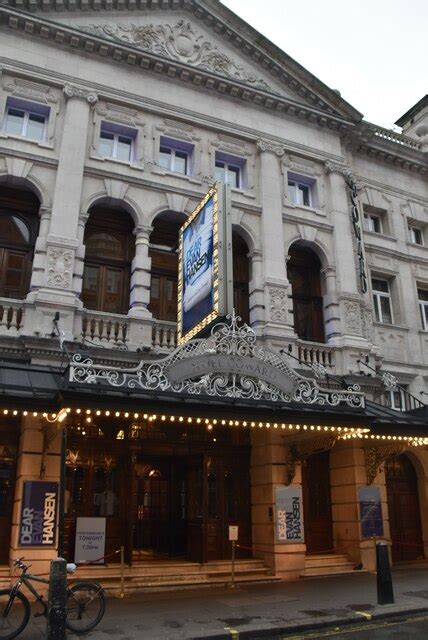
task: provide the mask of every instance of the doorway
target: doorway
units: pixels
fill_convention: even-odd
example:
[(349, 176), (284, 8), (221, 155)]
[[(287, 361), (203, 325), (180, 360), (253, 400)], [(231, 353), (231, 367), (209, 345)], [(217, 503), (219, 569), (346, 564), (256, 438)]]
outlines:
[(392, 561), (405, 561), (414, 560), (424, 555), (421, 525), (419, 497), (417, 475), (413, 465), (407, 455), (403, 454), (397, 457), (388, 459), (385, 465), (386, 482), (390, 529), (392, 544)]
[(16, 420), (11, 424), (8, 422), (0, 422), (0, 565), (8, 564), (10, 551), (10, 541), (12, 521), (12, 514), (15, 495), (16, 462), (17, 456), (19, 433), (19, 426)]
[(307, 553), (320, 553), (333, 551), (332, 515), (331, 506), (330, 477), (330, 450), (312, 454), (308, 457), (302, 467), (302, 477), (304, 512), (304, 523), (306, 547)]

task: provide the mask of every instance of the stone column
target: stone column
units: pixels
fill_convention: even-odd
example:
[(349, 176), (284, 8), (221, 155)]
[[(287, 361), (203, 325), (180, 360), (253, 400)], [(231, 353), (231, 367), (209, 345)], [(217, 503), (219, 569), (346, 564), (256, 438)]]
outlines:
[(292, 319), (289, 309), (289, 300), (290, 288), (286, 273), (284, 250), (283, 217), (283, 182), (280, 163), (284, 152), (283, 147), (263, 140), (258, 140), (257, 147), (260, 154), (260, 182), (262, 213), (261, 227), (264, 262), (265, 316), (265, 334), (272, 337), (279, 336), (283, 339), (295, 335), (291, 325)]
[(19, 523), (20, 523), (24, 481), (31, 480), (59, 481), (60, 459), (60, 438), (56, 432), (58, 427), (54, 424), (49, 424), (40, 413), (35, 417), (31, 412), (26, 416), (22, 417), (20, 442), (17, 463), (17, 468), (11, 537), (11, 546), (10, 561), (24, 555), (26, 562), (32, 563), (32, 572), (36, 574), (45, 573), (49, 571), (50, 560), (58, 556), (56, 547), (33, 547), (29, 548), (19, 547)]
[(264, 298), (263, 275), (263, 252), (257, 249), (254, 249), (247, 254), (251, 262), (251, 279), (249, 283), (250, 301), (250, 318), (251, 324), (254, 329), (263, 324), (265, 315), (264, 310)]
[[(305, 544), (277, 544), (275, 538), (274, 522), (275, 500), (275, 487), (285, 485), (287, 480), (286, 439), (273, 431), (263, 428), (252, 431), (251, 450), (252, 540), (254, 557), (261, 558), (272, 570), (274, 574), (288, 580), (294, 580), (300, 577), (305, 567)], [(300, 467), (296, 467), (292, 484), (301, 485), (301, 476)]]
[(340, 336), (341, 332), (340, 323), (340, 312), (336, 286), (336, 268), (332, 265), (328, 265), (321, 269), (321, 273), (324, 277), (325, 286), (325, 290), (323, 298), (324, 317), (326, 340), (328, 342), (333, 338)]
[(130, 305), (129, 316), (131, 320), (130, 325), (130, 343), (137, 347), (150, 347), (152, 343), (152, 315), (148, 308), (150, 300), (151, 270), (151, 259), (149, 256), (149, 240), (153, 227), (149, 226), (140, 225), (135, 228), (134, 233), (136, 238), (135, 251), (135, 256), (132, 262), (131, 275)]
[(64, 94), (67, 100), (63, 126), (49, 232), (46, 238), (46, 256), (43, 283), (39, 290), (28, 295), (36, 302), (36, 315), (25, 322), (25, 332), (33, 334), (36, 326), (40, 335), (50, 334), (52, 328), (52, 321), (56, 312), (60, 311), (60, 325), (68, 339), (72, 339), (74, 310), (78, 304), (73, 280), (76, 252), (79, 246), (77, 235), (89, 121), (90, 109), (98, 100), (95, 92), (67, 83), (64, 88)]

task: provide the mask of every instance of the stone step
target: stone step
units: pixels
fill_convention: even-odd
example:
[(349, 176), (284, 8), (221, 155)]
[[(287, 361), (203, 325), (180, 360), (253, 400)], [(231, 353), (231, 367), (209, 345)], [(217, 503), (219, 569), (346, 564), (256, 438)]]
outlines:
[(352, 563), (346, 555), (338, 554), (331, 555), (319, 556), (314, 557), (306, 556), (305, 563), (306, 568), (310, 567), (337, 566), (348, 565)]
[(352, 563), (350, 567), (318, 567), (306, 569), (303, 571), (302, 576), (303, 578), (316, 577), (323, 577), (341, 575), (353, 574), (358, 573), (362, 573), (362, 570), (354, 570)]
[(350, 560), (346, 554), (326, 553), (324, 554), (311, 554), (306, 556), (305, 561), (305, 568), (302, 574), (302, 577), (315, 577), (341, 575), (355, 573), (356, 570), (354, 569), (355, 563)]
[[(175, 579), (179, 576), (195, 579), (202, 579), (207, 576), (231, 575), (231, 565), (222, 567), (199, 567), (195, 569), (192, 568), (177, 572), (177, 570), (163, 571), (162, 569), (154, 570), (146, 570), (142, 568), (127, 568), (124, 573), (124, 579), (127, 581), (132, 581), (140, 579), (154, 579), (152, 580)], [(120, 579), (121, 575), (119, 568), (111, 572), (94, 571), (89, 567), (85, 567), (77, 570), (73, 575), (69, 576), (69, 580), (80, 579), (89, 579), (105, 581)], [(269, 570), (262, 564), (254, 566), (235, 566), (235, 574), (240, 575), (265, 573)]]

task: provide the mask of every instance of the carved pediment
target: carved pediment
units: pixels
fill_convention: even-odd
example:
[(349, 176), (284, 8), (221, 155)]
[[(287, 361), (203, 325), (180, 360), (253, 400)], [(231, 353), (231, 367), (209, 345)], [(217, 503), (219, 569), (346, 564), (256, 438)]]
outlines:
[(242, 82), (256, 88), (272, 92), (277, 91), (254, 72), (244, 67), (214, 44), (203, 34), (197, 31), (188, 19), (181, 18), (172, 25), (168, 24), (140, 24), (130, 21), (125, 23), (117, 24), (99, 22), (79, 27), (79, 29), (87, 33), (136, 47), (141, 50), (197, 67), (203, 70), (221, 75), (227, 78)]

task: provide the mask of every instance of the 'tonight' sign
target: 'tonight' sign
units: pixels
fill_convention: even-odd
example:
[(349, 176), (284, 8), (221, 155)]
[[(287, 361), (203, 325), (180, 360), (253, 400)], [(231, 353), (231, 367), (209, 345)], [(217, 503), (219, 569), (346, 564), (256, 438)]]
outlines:
[(19, 546), (54, 546), (56, 543), (56, 526), (58, 507), (58, 482), (33, 481), (25, 481), (24, 483), (20, 525), (19, 530)]

